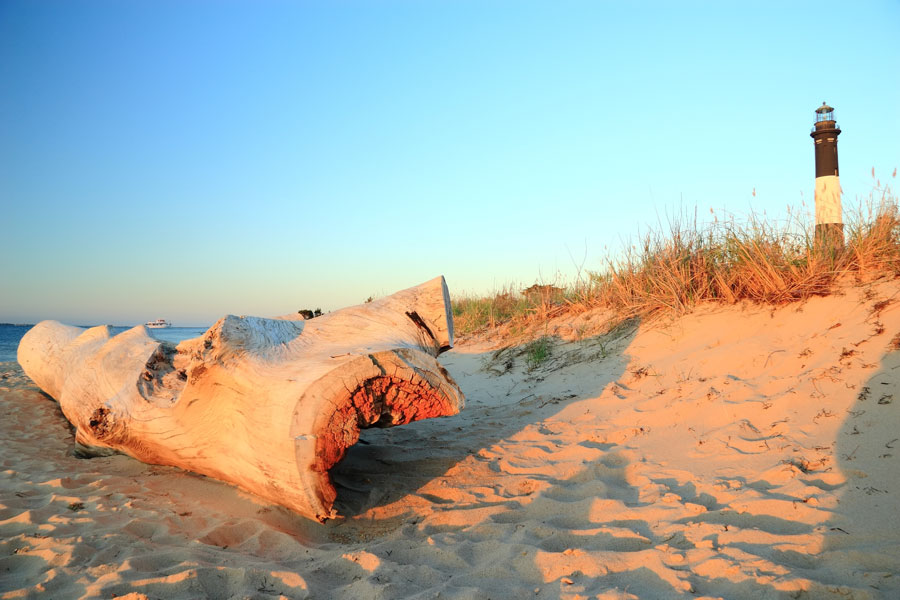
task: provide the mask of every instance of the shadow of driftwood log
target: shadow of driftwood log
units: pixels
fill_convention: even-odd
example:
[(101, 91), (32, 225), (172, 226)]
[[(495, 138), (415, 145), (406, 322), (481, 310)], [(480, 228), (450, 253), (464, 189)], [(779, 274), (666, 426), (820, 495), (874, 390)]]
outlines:
[[(597, 396), (610, 384), (622, 376), (628, 363), (625, 351), (637, 330), (637, 322), (632, 322), (609, 333), (579, 342), (563, 344), (557, 340), (550, 342), (553, 347), (539, 364), (535, 364), (527, 344), (470, 355), (458, 350), (444, 355), (441, 361), (460, 384), (467, 399), (467, 408), (458, 415), (414, 423), (400, 428), (383, 430), (369, 429), (362, 433), (361, 440), (331, 472), (338, 491), (337, 507), (339, 514), (351, 518), (378, 507), (392, 504), (414, 494), (429, 482), (442, 477), (463, 459), (474, 456), (532, 425), (538, 424), (562, 410), (573, 401)], [(590, 361), (595, 367), (593, 375), (589, 378), (568, 382), (561, 395), (556, 384), (544, 390), (541, 385), (545, 378), (560, 374), (569, 366)]]

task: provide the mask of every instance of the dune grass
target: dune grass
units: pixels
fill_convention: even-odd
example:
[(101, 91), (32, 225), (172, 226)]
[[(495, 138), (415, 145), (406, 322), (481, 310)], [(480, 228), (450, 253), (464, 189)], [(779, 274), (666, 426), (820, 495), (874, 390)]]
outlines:
[(576, 313), (600, 307), (612, 310), (616, 321), (668, 312), (683, 314), (702, 302), (734, 303), (745, 300), (776, 305), (830, 293), (839, 279), (849, 275), (863, 279), (900, 274), (900, 216), (896, 199), (884, 188), (879, 199), (845, 213), (843, 249), (816, 242), (813, 225), (792, 218), (778, 224), (753, 215), (741, 220), (730, 218), (701, 225), (696, 218), (671, 221), (667, 227), (642, 236), (640, 243), (625, 249), (620, 259), (608, 259), (602, 270), (590, 273), (585, 282), (553, 289), (553, 294), (525, 294), (511, 286), (495, 294), (481, 297), (463, 296), (452, 300), (456, 330), (463, 335), (512, 323), (534, 323), (569, 312)]
[(462, 334), (493, 328), (512, 321), (533, 320), (542, 320), (557, 314), (561, 314), (574, 305), (578, 300), (575, 289), (571, 287), (557, 288), (546, 294), (535, 294), (523, 293), (521, 286), (509, 284), (500, 291), (492, 295), (482, 296), (465, 295), (452, 297), (452, 305), (455, 329)]

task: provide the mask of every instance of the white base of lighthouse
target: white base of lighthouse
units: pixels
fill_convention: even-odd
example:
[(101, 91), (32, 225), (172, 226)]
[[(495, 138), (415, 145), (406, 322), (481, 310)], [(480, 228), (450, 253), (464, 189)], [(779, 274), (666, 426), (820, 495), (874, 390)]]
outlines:
[(815, 177), (815, 221), (816, 225), (832, 224), (842, 224), (841, 191), (839, 177), (835, 175)]
[(842, 249), (844, 245), (841, 200), (841, 191), (839, 177), (835, 176), (820, 176), (815, 179), (815, 215), (816, 219), (815, 234), (815, 244), (818, 249), (832, 252)]

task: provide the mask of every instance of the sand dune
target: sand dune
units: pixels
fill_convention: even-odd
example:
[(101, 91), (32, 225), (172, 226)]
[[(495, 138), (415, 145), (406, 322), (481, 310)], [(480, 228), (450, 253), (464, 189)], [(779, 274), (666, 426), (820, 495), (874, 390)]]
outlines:
[(549, 359), (531, 369), (521, 347), (502, 349), (495, 338), (464, 344), (441, 358), (470, 401), (461, 415), (385, 430), (369, 430), (334, 472), (341, 518), (321, 526), (211, 479), (118, 456), (82, 460), (72, 455), (73, 437), (55, 403), (35, 389), (14, 363), (0, 366), (0, 598), (169, 598), (674, 598), (900, 598), (900, 283), (885, 280), (787, 307), (708, 306), (684, 317), (623, 326), (603, 336), (556, 343)]

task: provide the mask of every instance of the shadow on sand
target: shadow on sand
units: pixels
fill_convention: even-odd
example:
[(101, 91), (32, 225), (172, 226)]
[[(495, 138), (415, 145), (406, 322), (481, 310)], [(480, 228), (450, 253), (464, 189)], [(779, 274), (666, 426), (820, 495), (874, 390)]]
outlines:
[(854, 583), (861, 588), (872, 590), (873, 597), (900, 598), (900, 579), (893, 575), (900, 564), (900, 513), (897, 509), (900, 490), (900, 390), (897, 383), (900, 366), (900, 352), (890, 349), (882, 358), (880, 367), (861, 389), (854, 391), (856, 399), (846, 416), (836, 439), (835, 454), (839, 470), (847, 480), (840, 490), (840, 500), (823, 534), (825, 539), (822, 557), (835, 565), (840, 580), (834, 584)]
[[(624, 353), (636, 332), (638, 323), (632, 322), (601, 336), (566, 345), (554, 339), (550, 356), (539, 367), (529, 362), (528, 349), (522, 346), (475, 354), (463, 354), (458, 351), (442, 356), (442, 361), (460, 385), (466, 397), (466, 408), (458, 415), (416, 422), (399, 428), (363, 430), (359, 442), (349, 449), (344, 459), (330, 471), (338, 493), (336, 507), (340, 515), (351, 518), (375, 507), (391, 504), (419, 490), (432, 480), (440, 478), (461, 461), (491, 447), (530, 426), (538, 424), (580, 399), (598, 396), (609, 384), (621, 378), (629, 361)], [(541, 383), (552, 373), (579, 361), (596, 361), (596, 374), (591, 380), (573, 382), (565, 391), (542, 389)]]

